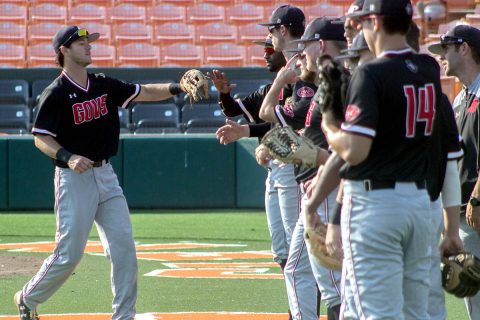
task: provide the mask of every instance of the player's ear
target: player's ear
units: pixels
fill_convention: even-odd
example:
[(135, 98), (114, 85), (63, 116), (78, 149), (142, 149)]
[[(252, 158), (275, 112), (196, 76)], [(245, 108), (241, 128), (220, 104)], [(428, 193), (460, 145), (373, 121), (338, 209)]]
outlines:
[(381, 29), (381, 17), (378, 16), (378, 15), (373, 15), (372, 17), (373, 29), (376, 33), (377, 32)]

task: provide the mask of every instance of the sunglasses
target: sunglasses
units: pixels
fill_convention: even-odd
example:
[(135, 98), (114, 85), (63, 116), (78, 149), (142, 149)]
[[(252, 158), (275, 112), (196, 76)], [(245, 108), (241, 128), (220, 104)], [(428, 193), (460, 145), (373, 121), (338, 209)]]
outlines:
[(69, 44), (75, 40), (81, 37), (88, 36), (89, 34), (87, 30), (85, 29), (78, 29), (77, 31), (70, 36), (67, 40), (63, 42), (60, 46), (65, 46)]
[(264, 53), (268, 55), (271, 55), (275, 53), (274, 48), (272, 47), (264, 47)]
[(274, 30), (280, 28), (280, 26), (278, 25), (276, 26), (269, 26), (268, 29), (269, 33), (273, 33)]

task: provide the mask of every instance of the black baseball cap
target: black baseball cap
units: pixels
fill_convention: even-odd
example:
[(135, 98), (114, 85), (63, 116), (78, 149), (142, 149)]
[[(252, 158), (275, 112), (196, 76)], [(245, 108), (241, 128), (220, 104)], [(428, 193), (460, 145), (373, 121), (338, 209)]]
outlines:
[(65, 26), (58, 31), (55, 35), (53, 39), (53, 48), (58, 55), (61, 46), (67, 46), (76, 40), (82, 37), (86, 36), (89, 42), (94, 42), (100, 37), (100, 33), (95, 33), (89, 34), (87, 30), (76, 26)]
[(303, 12), (300, 8), (294, 6), (288, 5), (282, 5), (274, 10), (267, 23), (261, 23), (258, 25), (267, 26), (279, 26), (283, 25), (286, 26), (290, 26), (305, 27), (305, 16)]
[(346, 41), (344, 34), (344, 28), (343, 23), (338, 23), (338, 18), (320, 17), (321, 18), (316, 18), (309, 23), (306, 28), (304, 33), (300, 39), (291, 41), (300, 43), (312, 41), (324, 40), (339, 41)]
[(413, 8), (410, 0), (365, 0), (363, 4), (362, 9), (352, 13), (351, 13), (346, 16), (352, 18), (366, 16), (373, 14), (392, 16), (401, 17), (413, 17)]
[(342, 55), (336, 57), (335, 59), (340, 60), (347, 59), (356, 58), (360, 56), (359, 52), (363, 50), (369, 50), (369, 48), (362, 31), (361, 31), (353, 38), (351, 47), (347, 49), (343, 50), (341, 50)]
[(442, 46), (448, 44), (461, 44), (465, 42), (469, 44), (470, 47), (480, 48), (480, 30), (476, 28), (469, 25), (456, 25), (453, 29), (449, 31), (445, 34), (440, 37), (440, 42), (428, 46), (428, 50), (432, 53), (441, 55), (443, 52)]
[(364, 3), (365, 0), (357, 0), (352, 3), (347, 11), (347, 15), (349, 15), (351, 14), (359, 11), (362, 10)]

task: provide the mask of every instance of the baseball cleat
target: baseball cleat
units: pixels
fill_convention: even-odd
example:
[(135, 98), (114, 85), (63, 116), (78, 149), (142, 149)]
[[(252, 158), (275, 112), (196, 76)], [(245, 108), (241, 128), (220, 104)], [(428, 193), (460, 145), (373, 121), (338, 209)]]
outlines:
[(30, 310), (26, 305), (23, 300), (23, 296), (22, 291), (18, 291), (14, 296), (14, 303), (16, 304), (19, 314), (20, 320), (40, 320), (36, 311), (34, 310)]

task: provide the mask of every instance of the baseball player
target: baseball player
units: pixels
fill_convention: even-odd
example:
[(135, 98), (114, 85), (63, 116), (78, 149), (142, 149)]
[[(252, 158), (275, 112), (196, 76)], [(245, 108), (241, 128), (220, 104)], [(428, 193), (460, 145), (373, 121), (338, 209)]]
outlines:
[(133, 320), (135, 316), (135, 306), (137, 295), (137, 264), (135, 247), (127, 203), (109, 160), (117, 151), (119, 140), (119, 128), (118, 107), (127, 108), (132, 101), (156, 101), (166, 99), (183, 91), (179, 84), (153, 84), (141, 85), (125, 83), (101, 74), (88, 74), (86, 68), (91, 62), (91, 43), (99, 38), (99, 33), (89, 34), (87, 30), (74, 26), (65, 26), (54, 35), (53, 44), (58, 65), (64, 70), (44, 91), (39, 101), (39, 111), (32, 130), (37, 148), (53, 160), (55, 167), (55, 183), (56, 245), (53, 253), (46, 259), (38, 272), (14, 297), (21, 320), (31, 320), (38, 319), (36, 307), (50, 298), (70, 276), (82, 257), (92, 225), (95, 221), (105, 253), (112, 265), (113, 320)]
[(427, 169), (429, 162), (429, 149), (436, 111), (442, 98), (438, 64), (430, 56), (414, 54), (407, 44), (405, 36), (411, 24), (413, 9), (409, 0), (366, 0), (362, 10), (349, 16), (359, 18), (366, 41), (377, 58), (357, 68), (353, 75), (348, 92), (345, 120), (340, 129), (333, 126), (323, 126), (330, 145), (347, 164), (342, 169), (341, 174), (344, 179), (344, 192), (341, 222), (344, 258), (344, 268), (343, 299), (341, 314), (345, 319), (427, 319), (429, 286), (431, 221), (430, 200), (426, 188)]
[[(479, 125), (478, 104), (480, 97), (480, 46), (480, 30), (471, 26), (458, 25), (441, 37), (441, 42), (428, 47), (429, 51), (440, 56), (441, 64), (447, 76), (455, 76), (464, 86), (463, 90), (458, 94), (453, 103), (454, 112), (458, 129), (462, 138), (462, 145), (465, 151), (464, 157), (459, 162), (459, 173), (460, 171), (462, 214), (460, 220), (460, 233), (465, 249), (477, 256), (480, 254), (480, 185), (478, 171), (480, 167), (478, 158), (479, 152)], [(470, 319), (475, 320), (480, 319), (480, 295), (478, 294), (473, 297), (465, 298), (465, 303)]]
[(342, 55), (335, 58), (341, 61), (346, 61), (346, 67), (353, 73), (354, 69), (359, 65), (363, 64), (373, 59), (374, 57), (373, 53), (369, 49), (362, 32), (361, 30), (353, 39), (351, 46), (347, 49), (341, 51)]

